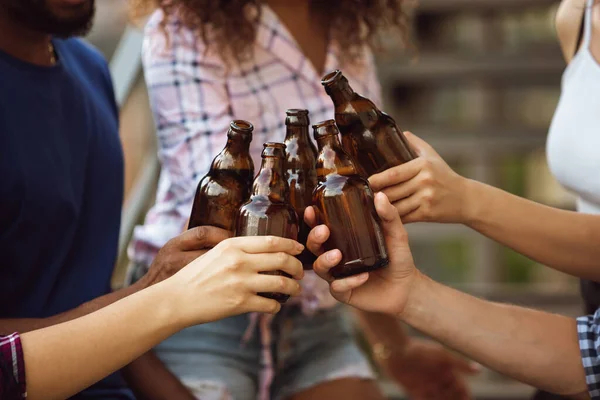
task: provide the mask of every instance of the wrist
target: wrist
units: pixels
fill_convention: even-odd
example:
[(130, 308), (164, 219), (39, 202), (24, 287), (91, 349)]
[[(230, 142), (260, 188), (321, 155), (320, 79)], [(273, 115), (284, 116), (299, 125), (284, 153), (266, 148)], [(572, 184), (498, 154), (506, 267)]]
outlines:
[(186, 327), (183, 316), (183, 311), (185, 309), (181, 307), (181, 303), (178, 292), (171, 287), (169, 280), (165, 280), (149, 287), (143, 291), (147, 296), (147, 302), (153, 310), (153, 314), (152, 318), (159, 322), (159, 329), (164, 330), (170, 336)]
[(483, 185), (478, 181), (466, 178), (463, 178), (462, 191), (463, 195), (461, 200), (461, 223), (471, 227), (476, 224), (480, 217), (481, 209), (480, 204), (482, 204), (482, 191), (481, 189)]
[(136, 288), (138, 291), (141, 290), (146, 289), (152, 286), (156, 283), (157, 283), (156, 278), (156, 272), (151, 268), (140, 278), (134, 284), (133, 282), (132, 287)]
[(407, 294), (407, 298), (404, 306), (400, 312), (396, 316), (402, 321), (412, 326), (412, 322), (417, 315), (424, 309), (425, 301), (431, 294), (431, 279), (417, 270), (414, 277)]

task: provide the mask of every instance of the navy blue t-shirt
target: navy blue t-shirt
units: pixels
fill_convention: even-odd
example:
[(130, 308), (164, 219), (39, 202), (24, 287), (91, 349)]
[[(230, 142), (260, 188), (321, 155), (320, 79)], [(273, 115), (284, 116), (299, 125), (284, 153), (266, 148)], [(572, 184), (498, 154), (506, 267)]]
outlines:
[[(53, 41), (60, 61), (54, 67), (41, 67), (21, 61), (0, 51), (0, 318), (43, 318), (75, 308), (85, 302), (109, 292), (111, 276), (116, 258), (123, 193), (123, 155), (118, 133), (118, 111), (106, 62), (98, 52), (80, 40), (71, 39)], [(114, 376), (95, 386), (95, 395), (84, 398), (107, 399), (132, 399), (119, 376)]]

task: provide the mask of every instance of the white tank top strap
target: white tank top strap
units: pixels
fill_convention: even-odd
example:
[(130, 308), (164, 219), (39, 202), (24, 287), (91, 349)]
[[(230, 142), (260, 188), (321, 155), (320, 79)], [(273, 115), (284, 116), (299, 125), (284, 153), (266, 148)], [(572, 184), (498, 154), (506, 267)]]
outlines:
[(583, 46), (589, 49), (592, 34), (592, 30), (593, 18), (592, 13), (594, 4), (596, 0), (586, 0), (585, 16), (584, 21), (584, 29)]

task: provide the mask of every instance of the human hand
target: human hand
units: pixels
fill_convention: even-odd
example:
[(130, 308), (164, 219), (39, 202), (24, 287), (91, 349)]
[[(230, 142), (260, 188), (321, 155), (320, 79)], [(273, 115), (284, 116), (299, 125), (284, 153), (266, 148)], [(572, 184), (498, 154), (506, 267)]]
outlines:
[(409, 398), (413, 400), (470, 400), (472, 397), (464, 377), (466, 375), (473, 375), (481, 371), (478, 364), (470, 362), (453, 354), (441, 345), (434, 341), (415, 338), (411, 338), (408, 343), (399, 349), (390, 349), (389, 354), (383, 356), (376, 354), (375, 358), (385, 374), (391, 378), (404, 389)]
[[(170, 286), (169, 291), (172, 295), (174, 303), (172, 309), (183, 327), (217, 320), (236, 315), (250, 312), (277, 313), (281, 307), (280, 302), (257, 295), (257, 293), (274, 292), (295, 296), (301, 291), (298, 281), (303, 277), (303, 268), (301, 263), (296, 257), (305, 247), (293, 240), (270, 236), (256, 236), (254, 237), (240, 237), (228, 239), (192, 262), (163, 284)], [(286, 272), (294, 278), (263, 274), (265, 272), (273, 272), (278, 270)]]
[[(322, 278), (330, 283), (330, 291), (335, 299), (365, 311), (376, 312), (394, 315), (399, 315), (404, 310), (415, 282), (420, 278), (420, 274), (415, 267), (408, 243), (408, 237), (397, 212), (383, 193), (377, 193), (375, 197), (375, 207), (381, 219), (389, 260), (388, 267), (338, 280), (334, 280), (329, 271), (340, 262), (342, 256), (338, 248), (324, 253), (323, 246), (330, 234), (329, 229), (324, 225), (316, 226), (308, 235), (307, 246), (315, 255), (319, 255), (313, 266), (314, 271)], [(305, 212), (305, 220), (309, 226), (314, 226), (316, 222), (315, 210), (309, 206)]]
[(420, 157), (406, 163), (392, 168), (370, 177), (369, 182), (374, 192), (380, 191), (387, 195), (389, 199), (397, 210), (404, 223), (421, 222), (465, 223), (468, 219), (468, 214), (473, 197), (469, 189), (471, 181), (457, 174), (448, 165), (430, 145), (410, 132), (404, 132), (407, 138)]
[(170, 277), (194, 260), (201, 256), (218, 244), (231, 236), (231, 232), (218, 228), (210, 226), (201, 226), (186, 231), (172, 239), (163, 246), (157, 254), (148, 272), (139, 282), (144, 286), (150, 286)]

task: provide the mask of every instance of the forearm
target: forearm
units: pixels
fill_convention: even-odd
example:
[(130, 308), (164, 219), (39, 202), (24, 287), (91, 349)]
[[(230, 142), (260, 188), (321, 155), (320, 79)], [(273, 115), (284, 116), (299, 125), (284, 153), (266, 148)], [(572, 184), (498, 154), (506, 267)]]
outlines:
[(587, 398), (587, 388), (580, 354), (575, 320), (566, 317), (518, 307), (493, 303), (478, 299), (439, 284), (423, 276), (418, 276), (411, 290), (411, 297), (404, 311), (400, 316), (406, 323), (474, 360), (496, 371), (533, 386), (552, 392), (564, 395), (575, 395), (579, 398)]
[(400, 349), (404, 347), (409, 342), (409, 337), (406, 332), (400, 321), (395, 317), (384, 314), (368, 312), (357, 309), (353, 309), (361, 328), (363, 331), (367, 340), (372, 347), (378, 344), (386, 346), (387, 348)]
[(23, 333), (47, 327), (72, 320), (83, 316), (98, 310), (124, 298), (150, 285), (150, 278), (144, 278), (133, 285), (92, 300), (74, 309), (47, 318), (33, 319), (29, 318), (9, 319), (0, 319), (0, 334), (10, 334), (16, 332)]
[(170, 296), (164, 285), (158, 285), (123, 299), (112, 306), (106, 307), (92, 314), (67, 322), (26, 333), (22, 335), (27, 381), (28, 399), (57, 399), (66, 398), (72, 395), (117, 370), (181, 328), (175, 324), (169, 303), (164, 300)]
[(158, 357), (151, 350), (126, 366), (122, 371), (124, 377), (138, 399), (143, 400), (194, 400), (196, 399), (174, 374), (170, 372)]
[(527, 200), (479, 182), (469, 181), (467, 185), (468, 200), (465, 204), (465, 221), (470, 227), (491, 238), (538, 262), (574, 276), (600, 281), (600, 268), (598, 268), (600, 257), (600, 247), (597, 243), (600, 233), (600, 216), (584, 214), (553, 208)]

